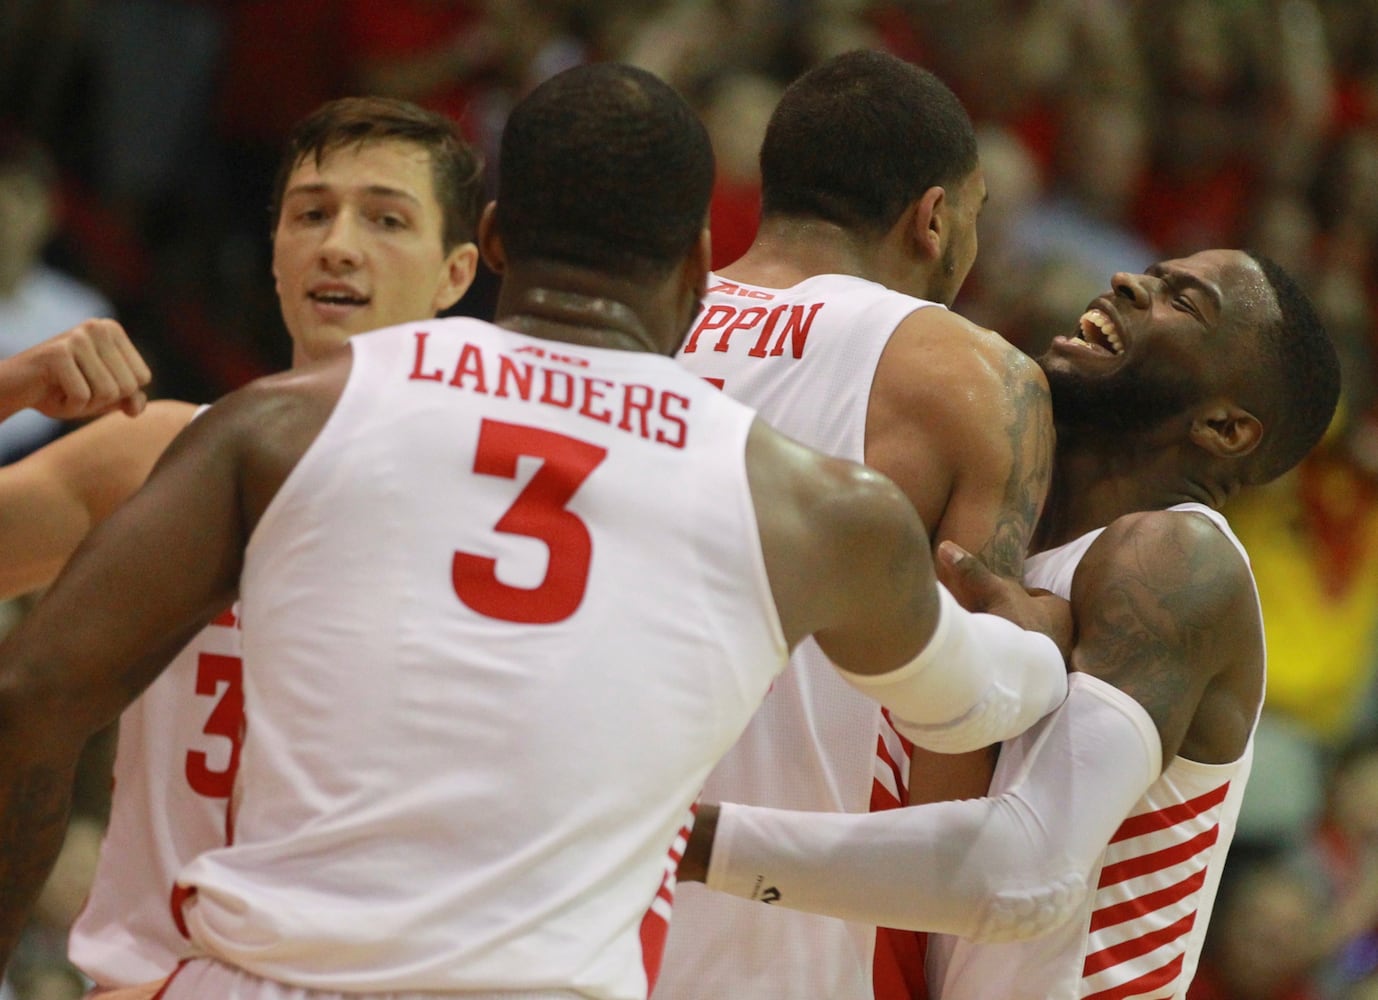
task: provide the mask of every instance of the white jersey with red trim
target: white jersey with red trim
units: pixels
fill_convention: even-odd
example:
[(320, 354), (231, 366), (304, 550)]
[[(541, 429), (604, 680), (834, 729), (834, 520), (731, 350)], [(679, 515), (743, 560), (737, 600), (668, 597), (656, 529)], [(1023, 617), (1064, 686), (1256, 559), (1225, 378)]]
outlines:
[(69, 937), (69, 959), (101, 988), (130, 987), (165, 977), (190, 950), (190, 943), (176, 923), (172, 897), (177, 876), (184, 864), (202, 851), (226, 845), (232, 836), (230, 805), (243, 730), (243, 703), (239, 626), (235, 609), (228, 609), (180, 651), (161, 675), (120, 715), (110, 815), (91, 889)]
[[(709, 291), (678, 359), (686, 368), (751, 406), (781, 432), (829, 454), (861, 462), (864, 457), (866, 415), (875, 370), (894, 330), (911, 312), (934, 305), (853, 276), (822, 274), (785, 289), (762, 288), (710, 276)], [(790, 1000), (801, 997), (870, 998), (874, 928), (829, 917), (769, 907), (692, 885), (681, 888), (656, 1000), (720, 1000), (725, 997)], [(735, 747), (714, 770), (705, 787), (702, 800), (809, 810), (867, 812), (876, 771), (881, 709), (841, 679), (812, 639), (797, 646), (790, 664)]]
[[(927, 955), (929, 983), (934, 1000), (989, 1000), (992, 996), (1026, 1000), (1182, 1000), (1194, 976), (1227, 852), (1232, 839), (1253, 757), (1252, 735), (1241, 758), (1229, 764), (1209, 765), (1175, 756), (1116, 832), (1091, 877), (1094, 889), (1079, 914), (1050, 934), (1021, 943), (983, 944), (948, 936), (930, 935)], [(1099, 529), (1060, 547), (1026, 560), (1025, 584), (1068, 596), (1076, 567), (1099, 533)], [(1020, 737), (1004, 743), (990, 793), (999, 794), (1019, 771), (1031, 737)], [(1205, 515), (1221, 529), (1248, 562), (1248, 556), (1221, 514), (1200, 504), (1186, 503), (1168, 509)]]
[(655, 979), (692, 805), (712, 764), (731, 747), (785, 662), (787, 652), (765, 570), (743, 454), (754, 414), (664, 357), (538, 341), (477, 320), (448, 318), (353, 337), (353, 368), (331, 416), (267, 508), (247, 547), (241, 585), (247, 717), (233, 846), (203, 854), (184, 870), (186, 924), (204, 953), (259, 977), (315, 990), (363, 994), (455, 993), (644, 998)]

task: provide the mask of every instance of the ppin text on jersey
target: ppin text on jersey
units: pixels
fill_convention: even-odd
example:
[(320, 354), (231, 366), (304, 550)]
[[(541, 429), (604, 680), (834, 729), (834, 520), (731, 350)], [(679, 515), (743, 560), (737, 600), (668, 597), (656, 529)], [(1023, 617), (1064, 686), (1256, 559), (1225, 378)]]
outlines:
[[(726, 353), (734, 343), (750, 343), (745, 353), (753, 358), (781, 357), (787, 353), (795, 359), (802, 357), (811, 325), (823, 303), (799, 304), (727, 304), (718, 302), (701, 309), (682, 351), (685, 355), (699, 350), (702, 334), (717, 335), (716, 341), (705, 341), (704, 346), (711, 342), (714, 352)], [(754, 300), (768, 293), (724, 282), (711, 288), (711, 292), (740, 295)]]

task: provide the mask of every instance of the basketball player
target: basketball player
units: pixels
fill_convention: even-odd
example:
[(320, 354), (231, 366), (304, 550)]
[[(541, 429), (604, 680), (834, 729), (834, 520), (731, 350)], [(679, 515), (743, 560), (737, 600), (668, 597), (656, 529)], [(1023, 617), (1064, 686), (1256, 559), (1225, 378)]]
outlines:
[(151, 379), (151, 372), (121, 326), (112, 320), (96, 320), (62, 333), (10, 357), (0, 359), (0, 420), (29, 407), (58, 420), (76, 420), (96, 416), (118, 406), (126, 415), (137, 416), (148, 403), (144, 391)]
[[(0, 886), (22, 913), (51, 859), (77, 749), (156, 674), (158, 652), (241, 596), (249, 735), (243, 744), (233, 844), (203, 854), (182, 871), (180, 910), (199, 954), (170, 977), (165, 998), (489, 995), (645, 997), (655, 976), (690, 807), (713, 761), (731, 745), (797, 642), (814, 633), (843, 676), (921, 732), (948, 732), (984, 715), (1019, 718), (1018, 690), (1040, 701), (1066, 681), (1060, 651), (1049, 638), (958, 607), (934, 583), (927, 532), (902, 492), (875, 471), (804, 448), (672, 361), (706, 285), (713, 162), (706, 131), (675, 92), (646, 72), (606, 63), (571, 69), (537, 88), (515, 108), (503, 135), (498, 199), (479, 223), (484, 258), (504, 277), (496, 325), (459, 319), (407, 324), (360, 337), (328, 361), (239, 391), (187, 428), (133, 500), (96, 531), (0, 651)], [(0, 950), (12, 943), (14, 917), (0, 916)]]
[[(473, 238), (483, 194), (478, 160), (448, 120), (404, 102), (348, 98), (325, 105), (297, 127), (285, 153), (274, 199), (273, 269), (296, 364), (327, 354), (356, 332), (430, 316), (456, 302), (473, 280), (478, 254)], [(121, 716), (111, 816), (91, 893), (70, 937), (69, 956), (100, 988), (131, 986), (164, 977), (189, 947), (172, 899), (176, 874), (191, 857), (234, 839), (230, 800), (244, 727), (238, 617), (229, 604), (178, 656), (172, 667)], [(0, 584), (10, 594), (48, 583), (87, 531), (138, 488), (165, 447), (198, 411), (191, 403), (160, 399), (132, 421), (116, 414), (78, 430), (0, 473), (0, 545), (6, 553)], [(93, 320), (82, 326), (92, 333), (114, 323)]]
[[(1252, 737), (1264, 693), (1264, 648), (1257, 596), (1246, 556), (1218, 509), (1241, 488), (1267, 482), (1293, 467), (1324, 434), (1340, 391), (1336, 353), (1302, 291), (1274, 262), (1238, 251), (1214, 250), (1156, 265), (1143, 275), (1116, 274), (1111, 291), (1091, 304), (1072, 336), (1057, 339), (1040, 361), (1051, 387), (1059, 441), (1053, 485), (1026, 568), (1026, 582), (1070, 598), (1077, 626), (1069, 697), (1054, 713), (1002, 748), (988, 798), (924, 805), (861, 817), (823, 816), (728, 805), (705, 812), (681, 877), (694, 877), (710, 833), (715, 836), (707, 882), (723, 891), (871, 923), (943, 932), (929, 940), (928, 978), (936, 1000), (990, 998), (1184, 998), (1194, 972), (1252, 760)], [(957, 592), (980, 601), (1018, 604), (1027, 595), (970, 557), (955, 556)]]
[[(952, 539), (1016, 580), (1046, 490), (1054, 445), (1047, 387), (1035, 364), (1003, 339), (948, 310), (977, 253), (976, 221), (987, 195), (972, 124), (956, 96), (932, 74), (879, 51), (843, 53), (805, 74), (787, 89), (771, 118), (761, 150), (763, 216), (758, 236), (746, 256), (710, 278), (708, 296), (679, 357), (684, 366), (755, 408), (768, 422), (814, 448), (873, 466), (901, 486), (937, 542)], [(834, 812), (865, 812), (875, 798), (893, 807), (903, 802), (907, 745), (882, 718), (879, 708), (840, 681), (815, 643), (803, 643), (740, 741), (709, 777), (704, 800)], [(768, 910), (691, 885), (680, 897), (658, 996), (667, 1000), (824, 997), (870, 998), (874, 926), (780, 909)], [(1018, 728), (1033, 722), (1044, 706), (1031, 706)]]

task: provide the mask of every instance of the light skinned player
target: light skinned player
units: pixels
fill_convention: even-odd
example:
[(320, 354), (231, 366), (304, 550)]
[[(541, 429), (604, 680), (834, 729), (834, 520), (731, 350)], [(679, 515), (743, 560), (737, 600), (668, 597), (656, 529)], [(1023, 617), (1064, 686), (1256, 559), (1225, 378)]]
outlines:
[[(273, 272), (284, 322), (293, 343), (293, 363), (309, 360), (335, 347), (353, 333), (436, 314), (457, 302), (472, 282), (478, 258), (471, 236), (480, 197), (477, 160), (467, 151), (448, 173), (436, 174), (425, 140), (368, 138), (356, 142), (344, 134), (330, 139), (340, 145), (319, 161), (290, 145), (286, 155), (273, 231)], [(144, 408), (142, 399), (126, 408), (134, 421), (112, 414), (0, 471), (0, 540), (7, 557), (0, 569), (0, 596), (15, 596), (47, 585), (90, 528), (139, 487), (166, 445), (194, 416), (198, 404), (158, 399)], [(125, 332), (112, 320), (91, 320), (70, 331), (71, 337), (96, 344), (128, 342)], [(370, 101), (358, 114), (418, 114), (414, 105)], [(19, 385), (13, 398), (27, 406), (42, 381)], [(444, 135), (442, 118), (427, 125), (436, 135)]]
[(147, 403), (145, 388), (151, 380), (150, 370), (121, 326), (116, 321), (95, 319), (0, 361), (0, 420), (29, 407), (58, 420), (79, 420), (97, 416), (117, 407), (131, 418), (142, 412)]
[[(455, 303), (472, 282), (478, 256), (473, 236), (481, 201), (480, 163), (447, 120), (404, 102), (348, 98), (325, 105), (299, 125), (285, 153), (274, 199), (273, 274), (296, 365), (326, 355), (359, 331), (433, 315)], [(244, 726), (238, 619), (228, 603), (209, 626), (178, 653), (175, 664), (121, 717), (111, 816), (91, 894), (70, 938), (69, 957), (101, 988), (134, 986), (167, 975), (189, 945), (176, 917), (172, 898), (175, 875), (191, 857), (234, 836), (230, 802)], [(93, 422), (0, 472), (0, 543), (8, 555), (0, 575), (0, 590), (13, 594), (48, 584), (82, 538), (139, 488), (162, 451), (199, 411), (192, 403), (159, 399), (132, 420), (118, 413)], [(82, 335), (118, 327), (99, 320), (72, 333)]]

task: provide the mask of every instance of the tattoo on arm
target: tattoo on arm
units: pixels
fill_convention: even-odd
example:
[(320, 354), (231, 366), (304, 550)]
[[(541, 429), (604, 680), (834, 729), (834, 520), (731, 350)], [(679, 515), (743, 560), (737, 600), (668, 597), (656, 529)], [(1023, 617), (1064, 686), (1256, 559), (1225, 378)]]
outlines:
[(66, 832), (73, 776), (70, 769), (56, 768), (48, 764), (27, 765), (0, 793), (0, 901), (0, 969), (7, 967), (33, 904), (63, 844)]
[(1006, 484), (999, 518), (989, 539), (979, 554), (983, 562), (998, 574), (1017, 578), (1022, 576), (1024, 559), (1048, 488), (1053, 456), (1054, 440), (1049, 392), (1041, 382), (1011, 372), (1005, 377), (1011, 406), (1011, 416), (1004, 428), (1013, 458)]
[(1123, 540), (1112, 569), (1102, 574), (1092, 593), (1077, 602), (1084, 636), (1094, 637), (1087, 650), (1092, 654), (1083, 668), (1129, 693), (1146, 709), (1164, 735), (1184, 729), (1196, 709), (1190, 693), (1204, 689), (1204, 671), (1212, 674), (1223, 667), (1224, 654), (1211, 639), (1219, 633), (1221, 611), (1232, 604), (1237, 590), (1235, 573), (1216, 556), (1199, 546), (1185, 545), (1182, 536), (1166, 531), (1134, 530)]

